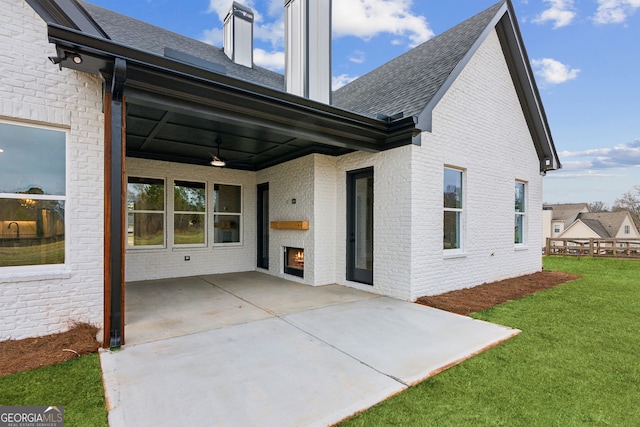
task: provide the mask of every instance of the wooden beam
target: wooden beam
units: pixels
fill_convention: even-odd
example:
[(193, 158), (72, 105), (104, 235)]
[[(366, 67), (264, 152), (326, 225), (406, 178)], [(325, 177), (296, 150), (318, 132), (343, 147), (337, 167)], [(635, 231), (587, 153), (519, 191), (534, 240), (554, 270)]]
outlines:
[(299, 230), (309, 230), (309, 221), (273, 221), (269, 224), (271, 229), (278, 229)]

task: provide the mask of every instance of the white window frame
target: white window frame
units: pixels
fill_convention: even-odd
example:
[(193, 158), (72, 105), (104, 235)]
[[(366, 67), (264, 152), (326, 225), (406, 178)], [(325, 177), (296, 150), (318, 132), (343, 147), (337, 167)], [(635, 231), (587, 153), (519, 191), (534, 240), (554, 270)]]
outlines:
[(0, 273), (26, 273), (30, 272), (37, 273), (47, 271), (62, 270), (66, 270), (69, 264), (70, 234), (70, 228), (67, 214), (70, 208), (68, 197), (70, 176), (69, 167), (70, 162), (69, 147), (69, 129), (53, 126), (41, 125), (30, 123), (23, 123), (16, 121), (0, 119), (0, 123), (10, 125), (54, 131), (59, 132), (64, 134), (65, 142), (65, 195), (46, 195), (30, 194), (26, 198), (24, 194), (10, 193), (4, 193), (0, 192), (0, 198), (5, 199), (46, 200), (64, 201), (65, 212), (64, 223), (65, 236), (64, 253), (64, 263), (56, 264), (38, 264), (0, 267)]
[[(213, 232), (212, 243), (213, 248), (219, 247), (242, 246), (244, 243), (244, 238), (243, 234), (244, 228), (243, 220), (244, 204), (244, 186), (236, 183), (214, 182), (211, 187), (211, 201), (212, 205), (211, 214), (212, 228)], [(240, 212), (217, 212), (215, 209), (215, 197), (214, 197), (216, 185), (221, 185), (239, 187), (240, 189)], [(235, 216), (238, 218), (239, 234), (239, 242), (216, 242), (215, 240), (216, 226), (215, 228), (216, 218), (217, 215), (224, 216)]]
[(526, 238), (527, 234), (527, 218), (528, 196), (528, 190), (527, 181), (517, 180), (516, 179), (514, 187), (518, 185), (522, 185), (524, 192), (524, 208), (521, 212), (516, 210), (515, 205), (515, 199), (514, 202), (514, 212), (515, 216), (514, 219), (520, 216), (521, 218), (522, 229), (521, 232), (521, 242), (515, 242), (515, 234), (514, 237), (514, 245), (517, 247), (522, 247), (526, 246), (527, 240)]
[[(127, 205), (125, 214), (126, 218), (125, 241), (126, 242), (125, 246), (126, 250), (133, 250), (137, 251), (142, 250), (150, 250), (167, 249), (167, 235), (168, 231), (167, 216), (167, 190), (167, 179), (163, 177), (153, 176), (149, 176), (142, 174), (131, 174), (126, 176), (126, 183), (127, 187), (126, 192), (126, 201)], [(151, 210), (128, 210), (128, 190), (129, 178), (138, 178), (147, 179), (162, 180), (164, 189), (163, 211)], [(129, 234), (129, 213), (133, 214), (138, 213), (163, 214), (163, 245), (143, 245), (137, 246), (133, 245), (129, 245), (128, 232)]]
[[(171, 231), (172, 235), (173, 247), (178, 248), (200, 248), (207, 247), (208, 238), (208, 195), (209, 187), (205, 181), (182, 179), (176, 179), (178, 178), (172, 180), (173, 183), (172, 190), (173, 218)], [(205, 208), (204, 212), (182, 211), (177, 211), (175, 208), (175, 195), (174, 191), (176, 182), (188, 182), (200, 184), (204, 184), (205, 188)], [(175, 244), (175, 216), (180, 214), (195, 215), (202, 215), (204, 218), (204, 243), (200, 244)]]
[(631, 234), (630, 231), (631, 231), (630, 229), (630, 225), (625, 225), (624, 228), (624, 234)]
[(448, 169), (461, 173), (461, 185), (462, 189), (461, 204), (461, 208), (448, 208), (444, 206), (444, 200), (443, 203), (443, 213), (442, 217), (443, 221), (443, 229), (444, 227), (444, 216), (445, 212), (455, 212), (459, 213), (460, 222), (459, 227), (459, 247), (455, 248), (447, 249), (443, 247), (443, 250), (446, 255), (458, 255), (464, 253), (465, 243), (466, 217), (465, 219), (466, 193), (466, 169), (454, 166), (445, 165), (443, 169), (443, 195), (444, 193), (444, 171)]

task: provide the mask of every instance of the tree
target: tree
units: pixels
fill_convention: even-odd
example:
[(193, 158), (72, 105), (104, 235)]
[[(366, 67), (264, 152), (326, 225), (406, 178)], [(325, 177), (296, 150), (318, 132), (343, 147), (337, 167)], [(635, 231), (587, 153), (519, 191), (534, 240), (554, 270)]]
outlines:
[(604, 202), (600, 201), (594, 201), (596, 202), (588, 203), (589, 210), (594, 213), (601, 212), (609, 212), (609, 208)]
[(623, 194), (621, 198), (615, 200), (612, 211), (629, 211), (637, 227), (640, 228), (640, 185), (636, 185), (633, 190)]

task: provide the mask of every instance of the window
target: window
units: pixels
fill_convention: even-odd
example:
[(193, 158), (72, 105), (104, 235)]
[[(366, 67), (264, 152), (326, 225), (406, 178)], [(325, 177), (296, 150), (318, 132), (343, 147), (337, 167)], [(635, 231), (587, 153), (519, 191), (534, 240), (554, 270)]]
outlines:
[(242, 191), (241, 186), (231, 185), (214, 184), (214, 244), (235, 243), (241, 243), (242, 202)]
[(561, 232), (560, 227), (560, 225), (555, 225), (554, 227), (554, 231), (555, 233), (559, 233)]
[(444, 228), (443, 249), (447, 250), (456, 249), (462, 249), (462, 231), (463, 209), (463, 171), (449, 168), (444, 168), (443, 202), (444, 210)]
[(0, 267), (58, 264), (65, 264), (65, 211), (66, 189), (66, 132), (41, 127), (12, 124), (0, 122)]
[(524, 244), (525, 232), (525, 220), (526, 210), (525, 201), (526, 197), (525, 190), (525, 183), (516, 181), (515, 186), (515, 218), (514, 241), (515, 244)]
[(165, 235), (164, 231), (165, 217), (165, 197), (164, 180), (151, 178), (129, 177), (127, 188), (127, 245), (130, 247), (143, 247), (147, 248), (154, 247), (158, 248), (165, 246)]
[(180, 181), (174, 181), (174, 245), (197, 245), (204, 246), (206, 243), (205, 237), (206, 233), (206, 192), (204, 183)]
[(624, 228), (624, 234), (630, 234), (630, 225), (625, 225)]

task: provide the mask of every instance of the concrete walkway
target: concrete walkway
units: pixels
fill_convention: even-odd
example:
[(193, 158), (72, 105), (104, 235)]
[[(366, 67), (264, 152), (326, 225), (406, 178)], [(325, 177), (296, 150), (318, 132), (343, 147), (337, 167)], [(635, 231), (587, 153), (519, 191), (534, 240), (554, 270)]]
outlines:
[(127, 286), (126, 345), (123, 351), (100, 353), (111, 426), (319, 426), (330, 425), (371, 406), (444, 369), (517, 334), (518, 330), (492, 324), (418, 305), (335, 285), (313, 288), (254, 272), (133, 283)]

